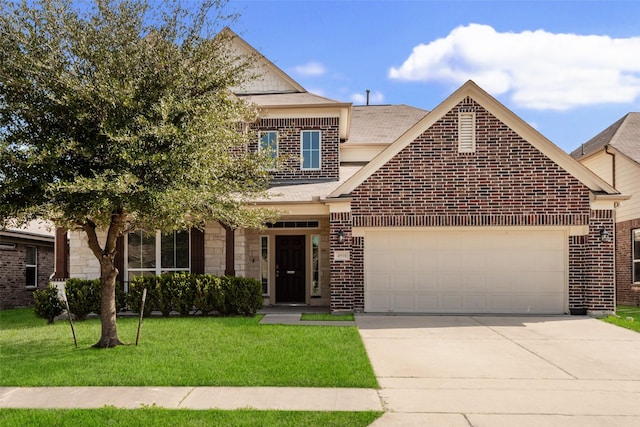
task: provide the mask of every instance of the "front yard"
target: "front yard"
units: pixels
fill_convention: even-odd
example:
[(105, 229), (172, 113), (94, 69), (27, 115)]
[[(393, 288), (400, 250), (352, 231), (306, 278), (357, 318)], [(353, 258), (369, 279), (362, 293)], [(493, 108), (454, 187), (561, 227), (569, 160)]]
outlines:
[[(100, 320), (94, 319), (74, 323), (79, 347), (74, 347), (70, 327), (66, 321), (57, 321), (52, 326), (36, 318), (31, 309), (0, 310), (0, 386), (264, 386), (377, 388), (378, 384), (356, 327), (342, 327), (259, 325), (260, 316), (249, 318), (186, 317), (182, 318), (146, 318), (142, 326), (139, 346), (131, 345), (102, 350), (90, 348), (99, 338)], [(135, 343), (138, 319), (133, 317), (118, 319), (120, 340)]]

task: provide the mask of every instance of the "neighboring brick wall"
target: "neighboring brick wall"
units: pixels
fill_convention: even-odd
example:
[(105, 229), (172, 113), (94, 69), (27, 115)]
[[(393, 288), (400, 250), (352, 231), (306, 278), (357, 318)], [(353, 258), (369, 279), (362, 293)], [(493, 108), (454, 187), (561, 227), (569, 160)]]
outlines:
[[(557, 165), (470, 98), (467, 98), (405, 148), (353, 191), (352, 212), (355, 226), (446, 226), (521, 225), (582, 225), (589, 223), (589, 189)], [(476, 151), (472, 153), (457, 153), (458, 115), (460, 110), (476, 112)]]
[(640, 285), (633, 285), (632, 258), (632, 230), (640, 228), (640, 217), (632, 220), (616, 223), (616, 230), (615, 234), (616, 242), (616, 255), (615, 259), (616, 265), (616, 295), (618, 304), (640, 306)]
[[(273, 172), (274, 181), (297, 180), (314, 180), (318, 179), (339, 180), (339, 147), (340, 143), (339, 130), (339, 118), (329, 118), (267, 119), (262, 118), (252, 127), (256, 131), (278, 131), (278, 155), (288, 158), (286, 163), (278, 170)], [(301, 170), (301, 134), (302, 130), (321, 130), (321, 170)], [(249, 146), (253, 151), (258, 149), (258, 140)]]
[[(53, 273), (54, 265), (54, 250), (53, 243), (46, 245), (39, 243), (29, 243), (15, 242), (17, 247), (13, 250), (0, 250), (0, 309), (12, 308), (30, 306), (34, 306), (33, 293), (36, 289), (41, 289), (47, 286), (49, 282), (49, 276)], [(38, 267), (37, 269), (38, 277), (37, 281), (38, 287), (26, 287), (26, 268), (25, 259), (27, 246), (37, 246)]]

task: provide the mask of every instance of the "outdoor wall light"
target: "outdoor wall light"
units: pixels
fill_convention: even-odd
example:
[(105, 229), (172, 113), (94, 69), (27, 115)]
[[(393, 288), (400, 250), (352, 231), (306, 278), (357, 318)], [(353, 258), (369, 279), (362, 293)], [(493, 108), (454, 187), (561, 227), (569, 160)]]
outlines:
[(343, 230), (339, 230), (337, 234), (338, 238), (338, 242), (340, 243), (344, 243), (345, 241), (345, 234)]
[(606, 230), (605, 229), (601, 229), (600, 232), (600, 238), (602, 242), (609, 242), (611, 241), (611, 237), (610, 233)]

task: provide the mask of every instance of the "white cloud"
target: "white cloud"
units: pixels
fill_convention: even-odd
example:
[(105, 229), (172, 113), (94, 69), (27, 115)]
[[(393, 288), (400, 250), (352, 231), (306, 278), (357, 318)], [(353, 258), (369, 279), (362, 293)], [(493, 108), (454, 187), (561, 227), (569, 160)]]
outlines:
[(293, 72), (298, 75), (303, 76), (320, 76), (325, 74), (326, 70), (325, 66), (319, 63), (315, 62), (309, 62), (305, 64), (299, 65), (293, 68)]
[(472, 24), (455, 28), (448, 36), (415, 47), (410, 55), (400, 67), (390, 69), (388, 77), (399, 80), (448, 82), (460, 85), (470, 78), (493, 95), (508, 94), (517, 106), (534, 109), (566, 110), (581, 106), (608, 103), (626, 103), (635, 101), (640, 95), (640, 37), (617, 39), (605, 36), (566, 34), (555, 34), (541, 30), (516, 33), (498, 33), (489, 25)]
[[(369, 104), (382, 104), (384, 101), (384, 94), (380, 92), (376, 91), (371, 91), (369, 97)], [(364, 93), (355, 93), (351, 95), (351, 100), (354, 104), (359, 105), (366, 105), (366, 92)]]

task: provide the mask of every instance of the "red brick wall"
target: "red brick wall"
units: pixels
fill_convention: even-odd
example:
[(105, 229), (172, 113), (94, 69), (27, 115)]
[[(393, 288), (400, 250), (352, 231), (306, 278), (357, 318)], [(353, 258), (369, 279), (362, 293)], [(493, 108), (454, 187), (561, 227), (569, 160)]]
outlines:
[[(47, 245), (32, 243), (26, 244), (16, 240), (16, 248), (13, 250), (0, 250), (0, 309), (12, 308), (30, 306), (34, 306), (33, 293), (36, 289), (41, 289), (47, 286), (49, 282), (49, 276), (53, 273), (54, 265), (54, 261), (53, 244)], [(26, 287), (26, 268), (25, 264), (26, 246), (36, 246), (38, 259), (38, 288)]]
[[(330, 266), (331, 310), (335, 312), (350, 311), (360, 312), (364, 310), (364, 238), (352, 236), (351, 219), (351, 213), (331, 213), (330, 218)], [(335, 250), (342, 251), (350, 251), (350, 261), (335, 261)], [(341, 231), (345, 233), (345, 239), (343, 243), (338, 242), (338, 233)]]
[(614, 249), (615, 243), (613, 238), (608, 242), (602, 242), (600, 235), (601, 230), (606, 230), (612, 237), (614, 233), (614, 215), (612, 210), (591, 210), (589, 232), (588, 236), (571, 236), (569, 242), (569, 309), (578, 312), (582, 310), (591, 311), (615, 311), (615, 286)]
[(615, 235), (616, 241), (616, 254), (615, 258), (616, 266), (616, 292), (618, 304), (640, 306), (640, 285), (633, 285), (632, 259), (632, 230), (640, 228), (640, 218), (617, 223)]
[[(589, 219), (589, 189), (549, 159), (471, 99), (467, 98), (353, 191), (352, 212), (355, 226), (454, 226), (483, 225), (574, 225), (587, 224)], [(476, 153), (458, 153), (457, 141), (458, 127), (458, 114), (460, 110), (476, 112)]]
[[(349, 263), (332, 262), (332, 310), (355, 309), (359, 296), (364, 294), (364, 277), (362, 263), (354, 254), (363, 253), (364, 239), (351, 239), (351, 227), (402, 226), (503, 226), (590, 225), (590, 235), (569, 238), (569, 304), (571, 309), (614, 310), (613, 243), (600, 243), (599, 230), (604, 227), (613, 234), (613, 211), (590, 211), (589, 189), (549, 159), (471, 99), (467, 98), (382, 167), (353, 191), (350, 214), (331, 214), (332, 249), (351, 249), (352, 257)], [(458, 153), (457, 141), (458, 125), (458, 111), (476, 111), (476, 151), (472, 153)], [(342, 246), (333, 239), (341, 227), (349, 237)]]
[[(252, 127), (256, 131), (278, 131), (278, 149), (279, 155), (287, 158), (285, 165), (273, 172), (273, 179), (277, 181), (292, 180), (322, 179), (339, 180), (339, 118), (334, 118), (275, 119), (262, 118)], [(321, 130), (321, 170), (301, 170), (301, 134), (302, 130)], [(250, 149), (257, 150), (257, 141), (250, 145)]]

